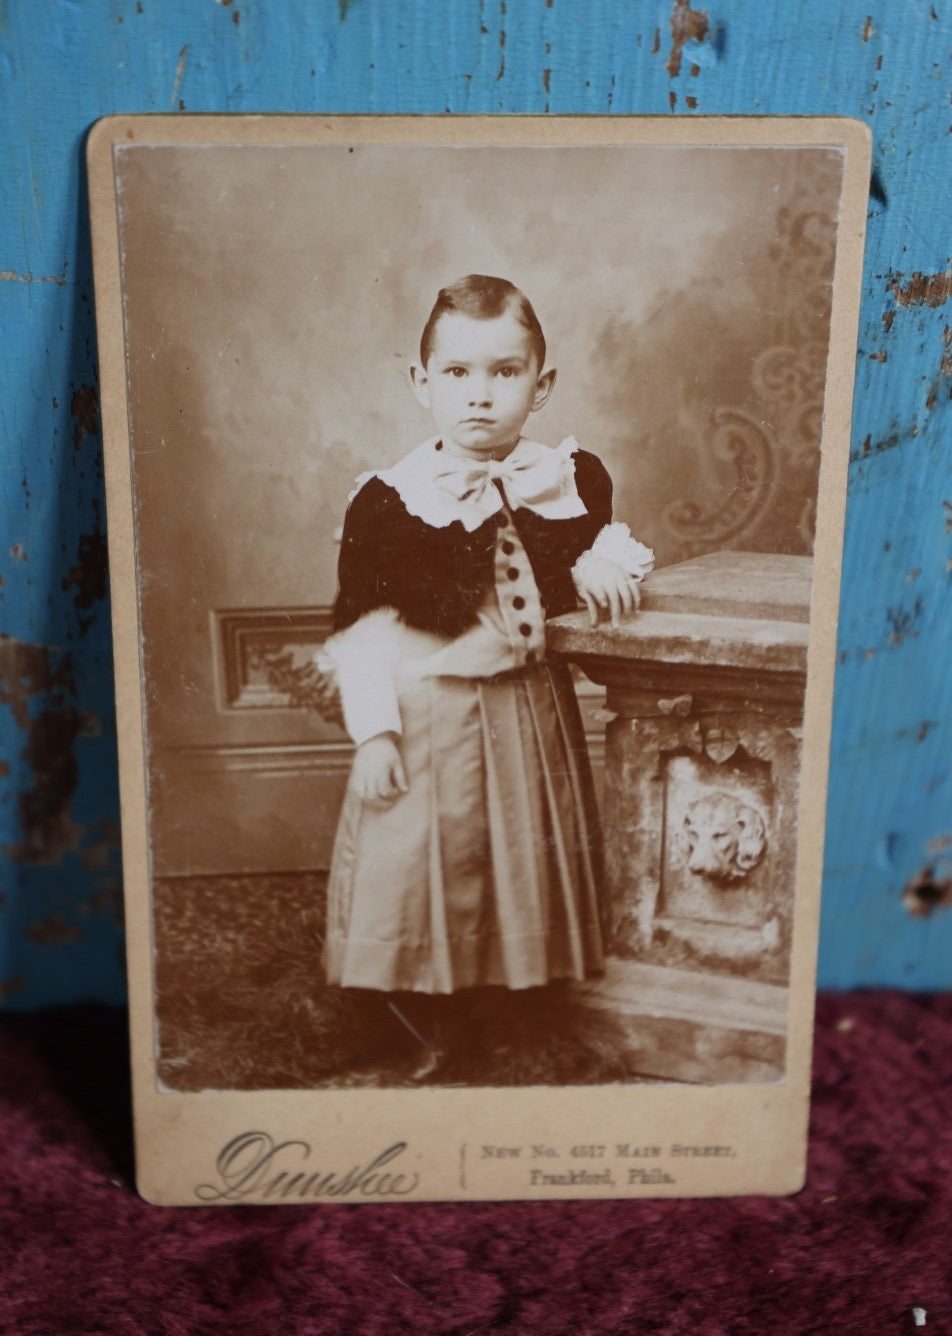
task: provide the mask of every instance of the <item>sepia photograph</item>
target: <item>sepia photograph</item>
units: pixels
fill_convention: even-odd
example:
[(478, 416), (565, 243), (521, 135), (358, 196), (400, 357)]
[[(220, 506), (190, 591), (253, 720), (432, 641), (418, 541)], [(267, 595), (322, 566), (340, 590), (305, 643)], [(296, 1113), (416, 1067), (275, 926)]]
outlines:
[[(122, 490), (131, 579), (116, 648), (137, 655), (137, 751), (123, 760), (142, 800), (130, 961), (148, 1045), (149, 1098), (231, 1093), (477, 1091), (781, 1087), (788, 1080), (791, 1016), (809, 1033), (818, 884), (797, 904), (808, 652), (815, 655), (818, 595), (830, 663), (843, 477), (820, 497), (847, 150), (843, 136), (765, 130), (757, 136), (644, 134), (474, 131), (378, 130), (341, 119), (307, 135), (194, 123), (170, 138), (135, 117), (101, 141), (121, 305), (97, 305), (125, 371), (112, 408), (110, 526)], [(826, 777), (825, 701), (813, 739), (813, 777)], [(815, 566), (819, 500), (828, 507), (827, 567)]]

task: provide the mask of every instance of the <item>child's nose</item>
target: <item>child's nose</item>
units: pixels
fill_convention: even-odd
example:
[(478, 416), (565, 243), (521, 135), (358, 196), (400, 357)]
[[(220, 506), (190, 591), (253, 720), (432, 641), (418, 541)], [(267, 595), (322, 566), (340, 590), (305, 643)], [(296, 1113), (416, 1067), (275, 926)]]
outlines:
[(470, 385), (470, 392), (471, 402), (475, 404), (485, 404), (491, 401), (491, 387), (488, 377), (472, 377)]

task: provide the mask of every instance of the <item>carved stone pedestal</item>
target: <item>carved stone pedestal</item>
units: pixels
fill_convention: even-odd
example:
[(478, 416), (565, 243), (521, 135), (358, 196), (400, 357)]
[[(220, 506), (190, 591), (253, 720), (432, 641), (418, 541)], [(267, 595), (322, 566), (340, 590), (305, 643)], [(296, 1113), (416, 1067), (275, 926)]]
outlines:
[(604, 814), (606, 857), (605, 907), (610, 966), (598, 999), (639, 1027), (638, 1018), (677, 1022), (681, 1067), (659, 1033), (657, 1044), (645, 1043), (645, 1062), (663, 1076), (691, 1080), (777, 1079), (781, 1076), (795, 860), (797, 801), (811, 578), (809, 558), (723, 551), (658, 571), (644, 583), (641, 612), (618, 627), (590, 627), (586, 614), (572, 614), (549, 623), (549, 644), (608, 690)]

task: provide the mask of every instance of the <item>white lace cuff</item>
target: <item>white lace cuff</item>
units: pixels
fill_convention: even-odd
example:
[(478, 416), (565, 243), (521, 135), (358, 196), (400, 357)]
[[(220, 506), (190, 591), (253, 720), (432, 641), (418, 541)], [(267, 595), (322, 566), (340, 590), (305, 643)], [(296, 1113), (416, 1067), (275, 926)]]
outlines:
[(641, 581), (654, 567), (654, 552), (633, 537), (627, 523), (612, 522), (601, 529), (591, 547), (579, 557), (572, 569), (573, 577), (577, 578), (584, 570), (586, 564), (593, 559), (609, 560), (616, 563), (630, 576)]
[(336, 634), (326, 641), (317, 657), (324, 656), (332, 661), (337, 675), (345, 727), (356, 746), (381, 733), (401, 733), (402, 729), (394, 675), (397, 658), (397, 639), (398, 615), (393, 609), (382, 609), (366, 615), (345, 630)]

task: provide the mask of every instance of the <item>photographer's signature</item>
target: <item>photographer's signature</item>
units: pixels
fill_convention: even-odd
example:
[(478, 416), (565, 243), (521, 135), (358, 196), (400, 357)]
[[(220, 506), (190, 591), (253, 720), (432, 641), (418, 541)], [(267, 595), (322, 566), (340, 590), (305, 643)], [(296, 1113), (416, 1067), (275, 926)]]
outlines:
[(215, 1162), (217, 1181), (197, 1184), (194, 1194), (203, 1202), (237, 1202), (245, 1200), (300, 1200), (364, 1198), (385, 1199), (410, 1195), (418, 1187), (420, 1175), (406, 1168), (397, 1169), (393, 1167), (409, 1148), (406, 1142), (395, 1142), (368, 1161), (345, 1168), (312, 1165), (312, 1144), (299, 1138), (277, 1142), (265, 1131), (247, 1131), (231, 1139), (220, 1151)]

